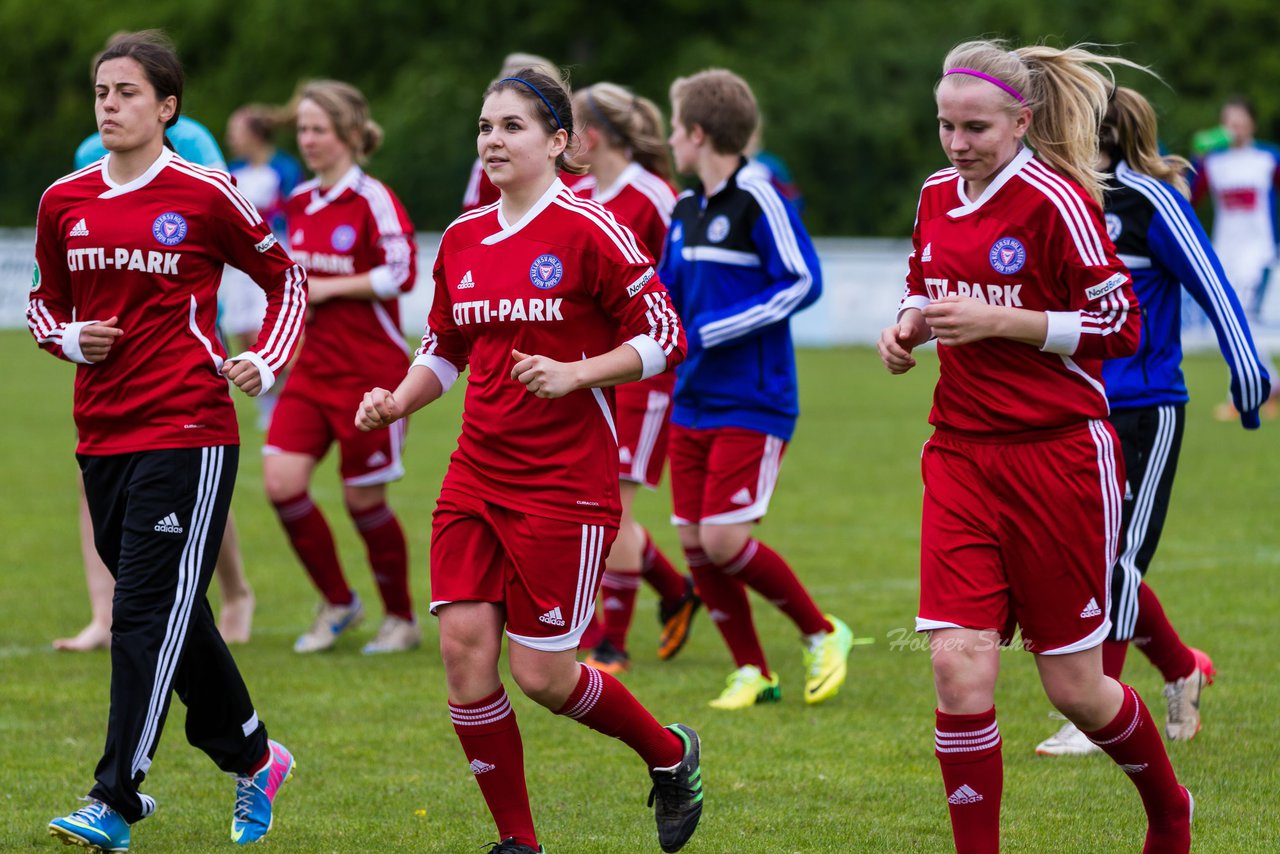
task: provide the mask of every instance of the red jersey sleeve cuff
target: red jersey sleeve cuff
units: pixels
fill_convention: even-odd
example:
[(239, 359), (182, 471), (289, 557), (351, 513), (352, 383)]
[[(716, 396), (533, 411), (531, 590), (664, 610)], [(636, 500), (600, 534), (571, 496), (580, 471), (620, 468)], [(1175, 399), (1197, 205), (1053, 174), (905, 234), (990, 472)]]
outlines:
[(410, 368), (421, 366), (431, 370), (439, 380), (443, 389), (442, 394), (448, 392), (459, 376), (458, 368), (442, 357), (434, 355), (418, 355), (413, 362)]
[(668, 366), (667, 357), (661, 346), (651, 337), (641, 334), (630, 339), (624, 343), (634, 348), (642, 360), (642, 374), (641, 379), (646, 379), (664, 372)]
[(1078, 348), (1082, 331), (1081, 317), (1079, 312), (1074, 311), (1066, 312), (1051, 312), (1046, 312), (1047, 320), (1047, 330), (1046, 339), (1040, 350), (1063, 355), (1073, 355)]

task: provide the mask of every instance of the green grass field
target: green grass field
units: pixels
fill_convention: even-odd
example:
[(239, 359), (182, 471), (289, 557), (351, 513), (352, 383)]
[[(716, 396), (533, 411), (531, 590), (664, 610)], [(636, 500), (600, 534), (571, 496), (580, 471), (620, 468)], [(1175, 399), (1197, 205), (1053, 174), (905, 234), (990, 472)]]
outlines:
[[(689, 722), (704, 736), (705, 814), (688, 852), (938, 852), (951, 850), (945, 799), (932, 749), (933, 703), (927, 654), (913, 641), (920, 492), (918, 459), (936, 364), (930, 355), (912, 376), (890, 378), (869, 349), (802, 352), (803, 417), (761, 537), (790, 558), (824, 608), (846, 619), (869, 644), (855, 647), (848, 682), (837, 699), (810, 709), (801, 701), (801, 647), (784, 617), (756, 599), (758, 624), (784, 689), (783, 703), (731, 714), (708, 709), (732, 663), (705, 616), (696, 623), (690, 644), (673, 663), (657, 662), (653, 595), (644, 590), (631, 640), (635, 667), (625, 681), (660, 720)], [(298, 757), (298, 773), (279, 799), (270, 852), (476, 851), (496, 834), (450, 726), (434, 621), (425, 619), (426, 643), (415, 654), (369, 659), (358, 654), (376, 619), (330, 654), (299, 658), (289, 647), (310, 619), (315, 598), (263, 496), (252, 406), (241, 409), (245, 446), (234, 509), (258, 606), (253, 642), (235, 651), (262, 718)], [(1171, 746), (1175, 768), (1197, 797), (1197, 852), (1280, 851), (1277, 755), (1280, 533), (1280, 422), (1252, 434), (1209, 417), (1225, 386), (1226, 369), (1214, 355), (1188, 359), (1193, 398), (1173, 510), (1150, 579), (1186, 640), (1212, 653), (1220, 674), (1204, 701), (1205, 730), (1192, 742)], [(77, 540), (70, 367), (39, 352), (24, 331), (0, 332), (0, 357), (12, 370), (2, 387), (11, 412), (1, 421), (0, 564), (0, 851), (50, 848), (46, 821), (77, 806), (102, 747), (109, 673), (108, 654), (56, 654), (48, 641), (78, 630), (88, 617)], [(1138, 851), (1145, 826), (1137, 794), (1106, 758), (1042, 759), (1032, 747), (1054, 730), (1028, 654), (1007, 651), (997, 701), (1005, 747), (1004, 843), (1009, 852)], [(523, 732), (533, 809), (544, 842), (552, 853), (657, 851), (644, 768), (628, 749), (536, 707), (508, 683)], [(159, 803), (158, 813), (133, 829), (135, 851), (227, 851), (233, 784), (184, 740), (182, 704), (175, 702), (146, 789)], [(414, 595), (426, 601), (429, 516), (458, 425), (460, 390), (412, 421), (407, 476), (391, 496), (410, 536)], [(352, 582), (369, 603), (377, 599), (359, 544), (342, 509), (332, 460), (318, 479), (316, 497), (329, 513)], [(666, 495), (642, 495), (639, 511), (667, 553), (677, 555)], [(1160, 677), (1140, 654), (1131, 652), (1126, 675), (1163, 719)]]

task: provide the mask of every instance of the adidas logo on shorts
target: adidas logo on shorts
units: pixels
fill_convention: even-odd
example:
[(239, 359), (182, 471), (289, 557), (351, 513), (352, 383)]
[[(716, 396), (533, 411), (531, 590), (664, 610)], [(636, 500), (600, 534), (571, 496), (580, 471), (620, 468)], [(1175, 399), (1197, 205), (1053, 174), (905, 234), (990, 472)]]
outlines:
[(977, 803), (983, 801), (983, 796), (966, 784), (961, 784), (948, 798), (949, 803), (955, 805), (963, 805)]
[(171, 513), (155, 524), (154, 530), (158, 532), (181, 534), (184, 530), (179, 521), (175, 513)]
[(549, 625), (563, 627), (565, 624), (560, 607), (557, 606), (538, 617), (539, 621)]
[(1080, 618), (1089, 618), (1098, 616), (1102, 613), (1097, 603), (1096, 598), (1091, 598), (1086, 606), (1080, 613)]
[(470, 763), (470, 768), (475, 776), (494, 770), (496, 766), (479, 759), (473, 759)]

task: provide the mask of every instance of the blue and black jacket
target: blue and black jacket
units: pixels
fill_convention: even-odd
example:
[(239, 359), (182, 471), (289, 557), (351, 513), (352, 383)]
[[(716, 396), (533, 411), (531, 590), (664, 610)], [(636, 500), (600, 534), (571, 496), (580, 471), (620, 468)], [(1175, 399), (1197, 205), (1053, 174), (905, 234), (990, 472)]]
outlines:
[(816, 251), (795, 210), (767, 180), (742, 175), (744, 161), (723, 186), (708, 193), (700, 186), (685, 192), (677, 199), (659, 273), (685, 326), (688, 340), (688, 357), (678, 368), (672, 421), (682, 426), (699, 429), (741, 427), (790, 440), (798, 413), (797, 377), (789, 317), (813, 303), (821, 294), (821, 274)]
[(1268, 397), (1271, 381), (1257, 353), (1243, 309), (1204, 231), (1186, 199), (1170, 185), (1136, 171), (1122, 160), (1115, 169), (1115, 185), (1105, 191), (1105, 221), (1120, 258), (1130, 269), (1142, 314), (1142, 338), (1136, 355), (1104, 362), (1103, 376), (1111, 408), (1133, 408), (1185, 403), (1189, 397), (1181, 369), (1181, 288), (1185, 288), (1209, 318), (1230, 371), (1232, 399), (1245, 427), (1258, 427), (1258, 410)]

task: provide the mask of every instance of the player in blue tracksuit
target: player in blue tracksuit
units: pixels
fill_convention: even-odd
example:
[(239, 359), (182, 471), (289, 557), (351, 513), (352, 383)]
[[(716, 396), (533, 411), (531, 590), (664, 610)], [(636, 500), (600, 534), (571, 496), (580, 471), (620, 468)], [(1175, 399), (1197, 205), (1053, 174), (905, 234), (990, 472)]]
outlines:
[[(1138, 92), (1122, 87), (1116, 91), (1101, 133), (1102, 168), (1115, 171), (1105, 197), (1106, 225), (1120, 257), (1130, 269), (1142, 314), (1142, 338), (1136, 355), (1106, 362), (1102, 371), (1113, 424), (1122, 442), (1127, 478), (1119, 553), (1112, 570), (1111, 610), (1112, 634), (1103, 647), (1105, 673), (1119, 679), (1129, 641), (1133, 639), (1164, 675), (1168, 711), (1165, 734), (1172, 740), (1189, 740), (1200, 728), (1199, 703), (1201, 688), (1212, 681), (1213, 664), (1206, 654), (1183, 643), (1143, 578), (1156, 549), (1167, 511), (1183, 433), (1188, 395), (1181, 368), (1181, 292), (1184, 287), (1209, 317), (1230, 372), (1231, 397), (1246, 430), (1259, 427), (1259, 409), (1269, 396), (1270, 380), (1252, 339), (1245, 313), (1186, 197), (1185, 159), (1158, 155), (1154, 110)], [(1098, 750), (1069, 723), (1036, 749), (1047, 756), (1086, 753)]]
[(723, 70), (708, 70), (672, 83), (672, 146), (677, 171), (698, 176), (699, 187), (678, 197), (659, 272), (684, 323), (689, 347), (686, 362), (678, 369), (669, 452), (675, 523), (700, 596), (729, 648), (737, 667), (712, 707), (738, 710), (781, 698), (778, 676), (770, 671), (753, 623), (745, 587), (750, 587), (780, 608), (797, 626), (806, 644), (806, 702), (817, 703), (832, 697), (844, 681), (852, 634), (845, 623), (822, 612), (784, 559), (753, 536), (754, 527), (765, 515), (798, 414), (797, 378), (789, 318), (815, 301), (821, 293), (821, 274), (815, 250), (797, 214), (767, 179), (746, 174), (744, 151), (758, 123), (758, 110), (749, 86), (738, 76)]

